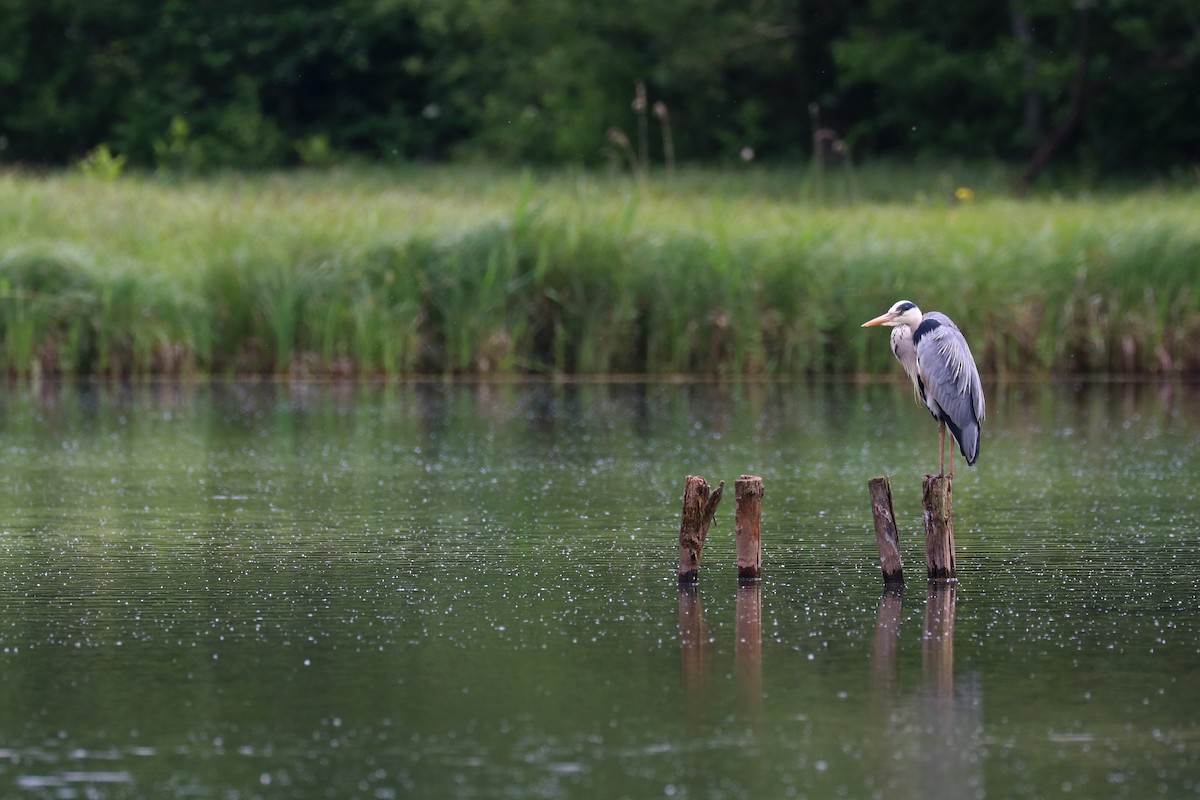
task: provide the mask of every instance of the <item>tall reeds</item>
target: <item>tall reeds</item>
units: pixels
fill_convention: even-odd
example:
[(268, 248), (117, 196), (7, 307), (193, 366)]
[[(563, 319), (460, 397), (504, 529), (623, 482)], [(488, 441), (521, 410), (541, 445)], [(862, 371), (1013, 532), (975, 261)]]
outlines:
[[(11, 224), (0, 230), (0, 370), (13, 375), (57, 373), (131, 375), (187, 372), (364, 375), (515, 373), (703, 373), (785, 375), (892, 371), (886, 338), (862, 333), (857, 325), (901, 297), (950, 314), (964, 329), (983, 370), (993, 373), (1192, 373), (1200, 371), (1200, 198), (1194, 190), (1075, 200), (990, 198), (982, 185), (968, 202), (946, 203), (935, 178), (913, 187), (906, 202), (867, 199), (850, 206), (804, 200), (802, 174), (789, 184), (764, 174), (681, 171), (667, 186), (567, 173), (538, 177), (445, 169), (440, 172), (232, 177), (180, 185), (129, 176), (103, 183), (76, 176), (0, 175), (0, 204)], [(862, 193), (887, 182), (868, 170), (860, 172)]]

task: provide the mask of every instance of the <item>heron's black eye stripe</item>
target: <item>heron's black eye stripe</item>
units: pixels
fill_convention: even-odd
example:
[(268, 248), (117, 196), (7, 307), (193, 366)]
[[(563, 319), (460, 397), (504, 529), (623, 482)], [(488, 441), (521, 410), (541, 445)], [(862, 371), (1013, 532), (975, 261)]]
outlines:
[(903, 313), (908, 311), (914, 308), (915, 304), (911, 302), (903, 302), (896, 310), (897, 313)]

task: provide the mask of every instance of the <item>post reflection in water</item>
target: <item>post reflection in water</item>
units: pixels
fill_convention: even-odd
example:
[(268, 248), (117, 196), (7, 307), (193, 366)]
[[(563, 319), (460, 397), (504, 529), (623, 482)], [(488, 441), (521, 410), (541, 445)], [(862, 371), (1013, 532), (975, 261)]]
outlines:
[(684, 689), (684, 706), (693, 711), (702, 707), (705, 681), (705, 653), (709, 646), (703, 618), (703, 612), (697, 586), (693, 585), (680, 587), (678, 592), (679, 612), (679, 628), (682, 674)]
[(886, 711), (894, 697), (896, 685), (896, 654), (899, 637), (903, 594), (903, 586), (887, 588), (880, 599), (873, 645), (873, 695), (877, 701), (877, 707)]
[(897, 656), (899, 651), (904, 587), (888, 587), (880, 597), (872, 646), (871, 705), (875, 725), (873, 740), (868, 743), (867, 765), (871, 773), (870, 785), (888, 797), (904, 797), (916, 794), (919, 783), (915, 737), (911, 735), (915, 715), (910, 703), (899, 696)]
[(872, 651), (872, 690), (875, 712), (880, 725), (878, 746), (874, 748), (874, 784), (891, 797), (966, 798), (985, 797), (982, 755), (982, 692), (977, 672), (955, 679), (954, 636), (957, 584), (940, 582), (928, 585), (922, 634), (922, 681), (915, 695), (906, 696), (899, 691), (897, 655), (901, 642), (900, 629), (903, 589), (888, 589), (880, 598)]
[(761, 584), (740, 585), (737, 590), (735, 632), (736, 639), (735, 656), (735, 672), (739, 698), (743, 709), (752, 722), (761, 722), (763, 705), (762, 654), (762, 603)]
[(954, 704), (953, 641), (957, 587), (956, 583), (936, 582), (929, 585), (925, 610), (922, 655), (924, 696), (936, 703), (943, 704), (949, 716), (953, 714)]
[(957, 583), (936, 582), (929, 584), (925, 609), (922, 654), (923, 679), (919, 707), (921, 732), (922, 794), (928, 797), (944, 796), (962, 798), (985, 796), (981, 755), (982, 695), (978, 674), (973, 672), (956, 681), (954, 666), (954, 631), (957, 591)]
[[(760, 723), (763, 711), (762, 645), (762, 593), (760, 584), (738, 586), (736, 598), (735, 623), (734, 671), (738, 703), (746, 718), (753, 724)], [(681, 669), (685, 705), (697, 712), (706, 704), (708, 653), (711, 645), (705, 625), (702, 604), (697, 587), (693, 585), (679, 588), (679, 635), (681, 658)]]
[[(756, 796), (766, 791), (771, 772), (765, 755), (763, 678), (762, 673), (762, 586), (755, 584), (738, 586), (735, 607), (733, 687), (735, 714), (724, 717), (728, 699), (710, 694), (708, 675), (710, 651), (716, 646), (708, 638), (699, 591), (694, 585), (679, 588), (679, 624), (682, 680), (682, 718), (689, 727), (698, 728), (714, 739), (726, 737), (720, 730), (730, 721), (737, 721), (737, 747), (743, 758), (739, 774), (744, 790)], [(702, 783), (707, 783), (715, 762), (702, 751), (697, 751), (689, 762), (688, 775)], [(719, 680), (715, 690), (719, 694), (725, 691), (727, 683)], [(718, 667), (722, 675), (729, 676), (722, 667)]]

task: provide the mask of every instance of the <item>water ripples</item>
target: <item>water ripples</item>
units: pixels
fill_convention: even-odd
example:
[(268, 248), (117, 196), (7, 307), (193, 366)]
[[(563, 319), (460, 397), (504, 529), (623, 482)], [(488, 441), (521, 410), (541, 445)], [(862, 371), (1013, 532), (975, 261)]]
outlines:
[[(951, 743), (961, 755), (944, 778), (968, 797), (1008, 779), (1026, 796), (1104, 785), (1139, 795), (1194, 793), (1200, 627), (1195, 500), (1200, 480), (1193, 395), (1018, 387), (991, 399), (983, 460), (954, 483), (960, 583), (949, 598), (924, 586), (919, 476), (931, 466), (936, 433), (899, 385), (538, 386), (233, 387), (163, 400), (151, 392), (77, 406), (67, 393), (51, 414), (19, 394), (7, 398), (0, 483), (10, 502), (0, 535), (0, 703), (0, 794), (55, 797), (259, 796), (320, 791), (329, 796), (404, 797), (505, 796), (924, 796), (922, 781), (890, 764), (926, 764)], [(751, 593), (737, 590), (730, 495), (709, 536), (700, 588), (680, 594), (675, 581), (680, 494), (686, 473), (731, 482), (742, 472), (764, 477), (764, 583)], [(882, 592), (865, 479), (891, 473), (909, 588), (897, 595)]]

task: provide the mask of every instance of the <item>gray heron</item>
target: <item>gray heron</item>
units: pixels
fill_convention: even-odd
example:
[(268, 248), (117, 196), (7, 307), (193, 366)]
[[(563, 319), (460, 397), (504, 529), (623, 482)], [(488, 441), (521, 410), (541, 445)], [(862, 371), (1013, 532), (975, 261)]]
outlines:
[[(916, 393), (939, 424), (939, 475), (945, 475), (945, 431), (948, 426), (968, 465), (974, 465), (979, 453), (981, 421), (985, 418), (985, 400), (977, 367), (965, 338), (952, 320), (940, 312), (923, 313), (912, 301), (902, 300), (895, 303), (886, 313), (864, 323), (862, 327), (883, 325), (892, 327), (891, 344), (893, 352), (913, 383)], [(954, 459), (952, 447), (949, 476), (953, 477)]]

